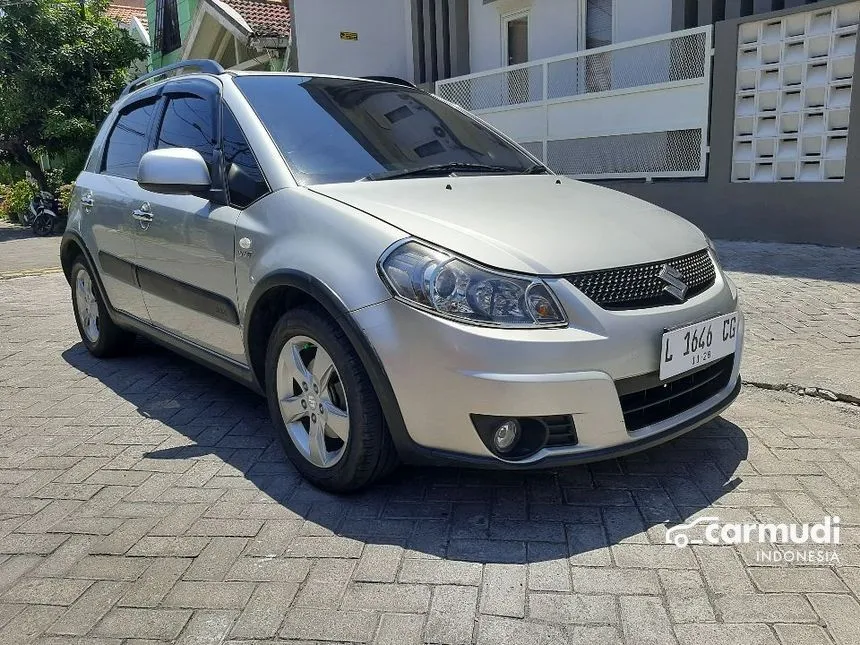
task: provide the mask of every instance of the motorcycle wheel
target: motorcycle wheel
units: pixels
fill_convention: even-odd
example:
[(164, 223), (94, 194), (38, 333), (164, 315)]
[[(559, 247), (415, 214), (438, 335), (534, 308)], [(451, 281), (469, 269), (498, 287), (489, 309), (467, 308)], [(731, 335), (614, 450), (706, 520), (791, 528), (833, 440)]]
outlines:
[(53, 232), (55, 220), (55, 216), (49, 211), (45, 210), (38, 215), (33, 221), (31, 228), (34, 234), (41, 237), (51, 235)]
[(31, 203), (26, 212), (21, 215), (21, 223), (25, 226), (30, 226), (34, 223), (35, 219), (38, 215), (37, 211), (37, 207), (31, 202)]

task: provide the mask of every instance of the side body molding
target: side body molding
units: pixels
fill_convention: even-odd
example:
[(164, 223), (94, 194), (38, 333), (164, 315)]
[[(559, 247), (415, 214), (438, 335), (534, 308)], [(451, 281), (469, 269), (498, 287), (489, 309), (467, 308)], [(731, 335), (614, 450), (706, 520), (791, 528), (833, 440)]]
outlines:
[[(71, 271), (73, 260), (79, 254), (83, 256), (94, 277), (97, 288), (112, 320), (121, 327), (132, 331), (168, 348), (186, 358), (192, 360), (236, 381), (258, 393), (262, 393), (251, 371), (245, 366), (185, 340), (171, 333), (154, 326), (143, 320), (115, 309), (112, 305), (108, 297), (92, 255), (80, 234), (76, 231), (67, 229), (61, 241), (60, 254), (62, 268), (68, 282), (72, 280)], [(131, 274), (130, 278), (136, 278), (136, 274)]]

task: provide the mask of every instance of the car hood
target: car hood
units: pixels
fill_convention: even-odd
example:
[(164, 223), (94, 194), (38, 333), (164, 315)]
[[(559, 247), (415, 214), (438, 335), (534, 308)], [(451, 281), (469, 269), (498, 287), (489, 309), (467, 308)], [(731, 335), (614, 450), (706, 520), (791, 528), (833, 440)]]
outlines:
[(397, 179), (311, 186), (311, 190), (357, 208), (410, 234), (491, 267), (519, 272), (556, 275), (665, 260), (706, 248), (706, 238), (697, 228), (685, 220), (656, 206), (620, 192), (566, 178), (547, 175), (503, 175), (462, 177)]

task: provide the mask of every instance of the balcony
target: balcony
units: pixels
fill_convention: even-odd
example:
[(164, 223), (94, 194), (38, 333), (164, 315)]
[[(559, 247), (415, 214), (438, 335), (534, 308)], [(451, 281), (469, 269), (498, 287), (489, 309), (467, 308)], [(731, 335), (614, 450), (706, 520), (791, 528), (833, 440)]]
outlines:
[(706, 26), (438, 81), (435, 94), (470, 111), (511, 137), (558, 173), (584, 179), (703, 177), (706, 172), (712, 53), (712, 26)]

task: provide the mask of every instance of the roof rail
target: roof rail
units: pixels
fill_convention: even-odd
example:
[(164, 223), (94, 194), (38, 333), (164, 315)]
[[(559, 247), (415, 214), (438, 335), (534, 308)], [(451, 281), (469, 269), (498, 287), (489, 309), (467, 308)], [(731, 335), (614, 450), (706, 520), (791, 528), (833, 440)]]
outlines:
[(134, 80), (127, 85), (120, 96), (124, 96), (143, 86), (147, 82), (157, 78), (165, 76), (169, 73), (174, 71), (189, 68), (201, 73), (216, 74), (224, 73), (224, 68), (218, 63), (212, 60), (204, 59), (192, 59), (177, 62), (160, 68), (144, 75)]
[(414, 84), (404, 79), (396, 77), (390, 76), (364, 76), (363, 79), (370, 80), (404, 86), (417, 89)]

